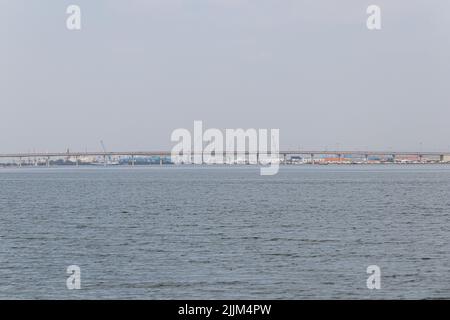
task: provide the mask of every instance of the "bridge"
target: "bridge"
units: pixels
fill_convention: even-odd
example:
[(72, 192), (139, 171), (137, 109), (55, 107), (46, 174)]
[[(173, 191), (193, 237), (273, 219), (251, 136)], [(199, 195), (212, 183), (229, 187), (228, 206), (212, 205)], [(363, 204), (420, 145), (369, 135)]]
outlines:
[[(74, 152), (70, 151), (66, 152), (48, 152), (18, 153), (12, 153), (0, 154), (0, 158), (17, 159), (20, 167), (24, 159), (32, 160), (36, 161), (37, 158), (45, 159), (47, 166), (49, 166), (51, 158), (66, 159), (70, 158), (74, 159), (77, 166), (80, 157), (103, 157), (105, 166), (107, 164), (106, 157), (127, 157), (131, 158), (130, 164), (134, 166), (136, 157), (160, 157), (160, 164), (162, 164), (162, 157), (169, 157), (172, 155), (171, 151), (159, 150), (161, 151), (118, 151), (104, 152), (98, 151)], [(351, 150), (282, 150), (278, 152), (281, 163), (286, 163), (287, 156), (296, 156), (306, 155), (310, 157), (311, 163), (315, 162), (315, 156), (324, 155), (334, 156), (340, 159), (350, 156), (362, 157), (367, 163), (369, 156), (388, 156), (394, 159), (399, 156), (416, 156), (420, 161), (425, 157), (430, 156), (438, 158), (441, 163), (446, 157), (450, 157), (450, 151), (444, 152), (431, 151), (427, 152), (419, 151), (401, 151)], [(223, 152), (223, 156), (241, 156), (256, 155), (259, 163), (259, 155), (268, 153), (259, 151), (253, 152), (235, 152)], [(190, 152), (187, 156), (204, 155), (210, 155), (202, 152)], [(213, 152), (212, 155), (216, 155), (221, 154)]]

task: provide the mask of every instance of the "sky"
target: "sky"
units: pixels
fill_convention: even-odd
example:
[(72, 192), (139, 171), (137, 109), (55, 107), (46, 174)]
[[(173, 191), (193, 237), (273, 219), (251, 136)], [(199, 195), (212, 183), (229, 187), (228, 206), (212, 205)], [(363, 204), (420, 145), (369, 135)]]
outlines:
[[(193, 120), (202, 120), (205, 128), (280, 129), (280, 149), (416, 150), (450, 151), (450, 18), (450, 1), (446, 0), (204, 0), (0, 0), (0, 153), (27, 152), (102, 150), (99, 141), (103, 140), (108, 151), (169, 150), (176, 144), (170, 141), (171, 132), (179, 127), (193, 130)], [(71, 31), (66, 28), (66, 7), (72, 4), (80, 6), (82, 30)], [(367, 7), (373, 4), (381, 7), (382, 30), (371, 31), (366, 28)]]

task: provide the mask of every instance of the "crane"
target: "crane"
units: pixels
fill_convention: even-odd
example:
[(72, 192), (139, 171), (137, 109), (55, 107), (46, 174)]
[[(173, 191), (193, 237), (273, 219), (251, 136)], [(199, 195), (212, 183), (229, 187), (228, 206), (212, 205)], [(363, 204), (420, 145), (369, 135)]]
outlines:
[[(104, 158), (104, 162), (105, 166), (107, 164), (106, 157), (106, 151), (107, 153), (103, 140), (100, 140), (100, 143), (104, 153), (105, 153)], [(108, 160), (110, 163), (111, 159), (111, 156), (108, 156)]]

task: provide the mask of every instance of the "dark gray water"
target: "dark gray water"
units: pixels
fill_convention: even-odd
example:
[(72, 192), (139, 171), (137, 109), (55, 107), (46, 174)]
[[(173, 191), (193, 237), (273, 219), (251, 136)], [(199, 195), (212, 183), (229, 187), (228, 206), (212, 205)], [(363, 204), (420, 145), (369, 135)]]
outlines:
[[(100, 168), (0, 169), (0, 298), (137, 298), (142, 299), (215, 298), (296, 299), (331, 298), (450, 298), (450, 166), (414, 165), (372, 166), (315, 166), (283, 167), (277, 176), (260, 176), (257, 167), (202, 167)], [(66, 289), (66, 267), (75, 264), (81, 267), (81, 290)], [(369, 290), (366, 286), (366, 267), (377, 264), (381, 269), (381, 290)]]

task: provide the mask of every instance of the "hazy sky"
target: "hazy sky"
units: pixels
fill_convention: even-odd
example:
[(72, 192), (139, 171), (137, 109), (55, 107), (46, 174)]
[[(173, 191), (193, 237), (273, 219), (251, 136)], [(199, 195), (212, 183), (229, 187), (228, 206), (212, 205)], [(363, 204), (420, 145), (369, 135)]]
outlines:
[[(205, 126), (217, 128), (279, 128), (281, 148), (411, 149), (450, 150), (450, 1), (445, 0), (193, 0), (0, 0), (0, 152), (86, 150), (99, 150), (101, 138), (109, 150), (171, 149), (170, 133), (177, 128), (192, 128), (194, 120), (203, 120)], [(366, 27), (366, 9), (369, 4), (378, 4), (382, 10), (382, 31), (369, 31)], [(82, 31), (66, 30), (66, 9), (69, 4), (78, 4), (82, 11)]]

